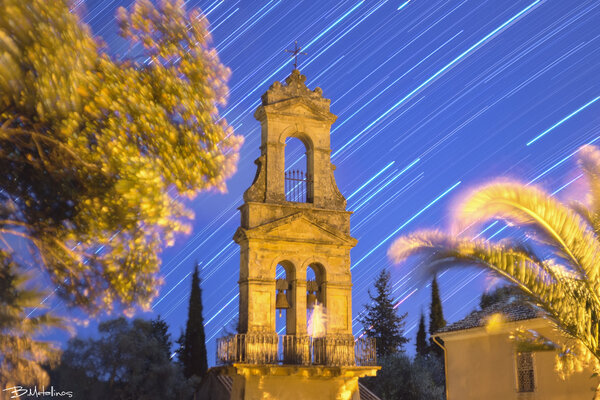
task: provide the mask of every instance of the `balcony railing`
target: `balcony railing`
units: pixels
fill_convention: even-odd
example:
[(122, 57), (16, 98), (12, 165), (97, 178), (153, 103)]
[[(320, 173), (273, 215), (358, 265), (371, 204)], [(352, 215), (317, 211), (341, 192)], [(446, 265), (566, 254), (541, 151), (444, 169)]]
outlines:
[(342, 366), (369, 366), (376, 365), (375, 339), (365, 338), (358, 339), (343, 337), (330, 336), (319, 338), (313, 338), (308, 336), (259, 334), (236, 334), (217, 339), (217, 364), (224, 365), (236, 363), (253, 364), (309, 365)]
[(313, 182), (309, 174), (299, 170), (290, 170), (285, 172), (285, 185), (286, 201), (292, 202), (311, 203), (313, 202)]

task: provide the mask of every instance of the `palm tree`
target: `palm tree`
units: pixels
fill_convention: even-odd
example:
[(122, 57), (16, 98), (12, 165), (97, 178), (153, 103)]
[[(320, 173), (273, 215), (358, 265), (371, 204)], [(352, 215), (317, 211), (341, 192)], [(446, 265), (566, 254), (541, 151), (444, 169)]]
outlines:
[(573, 362), (589, 364), (598, 372), (600, 368), (599, 322), (600, 308), (600, 149), (593, 146), (583, 146), (578, 152), (578, 163), (589, 184), (589, 194), (586, 204), (578, 202), (569, 205), (559, 202), (543, 190), (522, 183), (507, 181), (496, 181), (479, 188), (468, 194), (459, 206), (455, 216), (457, 232), (464, 231), (490, 220), (499, 219), (525, 230), (530, 241), (516, 240), (493, 242), (462, 234), (453, 235), (436, 231), (421, 231), (397, 239), (387, 252), (396, 263), (416, 255), (432, 273), (440, 269), (460, 265), (470, 265), (482, 267), (498, 274), (517, 285), (529, 296), (532, 301), (545, 311), (549, 320), (570, 339), (565, 346), (570, 350), (561, 352)]

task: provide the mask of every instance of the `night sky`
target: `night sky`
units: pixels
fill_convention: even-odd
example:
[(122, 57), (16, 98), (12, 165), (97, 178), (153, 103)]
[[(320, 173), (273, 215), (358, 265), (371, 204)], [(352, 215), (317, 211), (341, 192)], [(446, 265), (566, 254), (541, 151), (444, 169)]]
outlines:
[[(580, 146), (600, 139), (600, 2), (568, 0), (526, 1), (515, 0), (305, 1), (224, 1), (187, 1), (186, 8), (200, 7), (208, 16), (213, 39), (223, 63), (232, 70), (229, 104), (221, 112), (239, 135), (245, 136), (237, 173), (228, 182), (228, 193), (203, 193), (188, 205), (196, 212), (193, 232), (163, 252), (162, 274), (166, 281), (153, 305), (154, 314), (138, 314), (149, 318), (159, 313), (168, 323), (175, 339), (185, 325), (192, 268), (195, 260), (202, 264), (204, 313), (210, 364), (214, 364), (215, 339), (237, 318), (239, 250), (231, 238), (239, 224), (238, 206), (255, 173), (254, 160), (259, 156), (260, 124), (252, 117), (262, 95), (275, 80), (283, 81), (292, 69), (292, 61), (285, 51), (296, 39), (308, 54), (298, 60), (310, 88), (321, 87), (338, 119), (331, 129), (332, 156), (338, 186), (348, 200), (348, 209), (353, 211), (352, 234), (359, 242), (352, 252), (353, 310), (356, 317), (368, 299), (367, 290), (382, 267), (391, 268), (398, 311), (408, 312), (406, 334), (411, 340), (408, 347), (412, 353), (420, 310), (428, 311), (431, 290), (417, 275), (415, 265), (392, 265), (385, 254), (394, 238), (421, 228), (448, 228), (451, 204), (466, 190), (497, 177), (508, 177), (537, 184), (561, 198), (575, 194), (584, 187), (573, 156)], [(453, 322), (475, 309), (480, 293), (494, 282), (476, 269), (447, 271), (439, 279), (446, 321)], [(118, 36), (114, 17), (117, 7), (131, 5), (130, 1), (87, 1), (76, 3), (77, 12), (92, 26), (94, 34), (102, 37), (115, 57), (127, 56), (129, 49)], [(507, 233), (499, 222), (483, 233), (495, 241)], [(361, 326), (355, 319), (354, 334), (360, 334)], [(55, 308), (64, 311), (64, 305), (55, 300)]]

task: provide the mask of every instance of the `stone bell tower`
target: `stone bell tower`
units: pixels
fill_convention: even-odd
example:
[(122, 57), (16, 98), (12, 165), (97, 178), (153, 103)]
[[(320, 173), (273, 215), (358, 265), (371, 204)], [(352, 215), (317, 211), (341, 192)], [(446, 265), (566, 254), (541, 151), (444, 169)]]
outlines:
[[(323, 97), (321, 88), (310, 90), (305, 84), (305, 77), (295, 68), (283, 84), (275, 81), (262, 97), (262, 103), (253, 115), (261, 124), (261, 156), (256, 160), (257, 170), (253, 183), (244, 194), (244, 203), (241, 207), (241, 224), (233, 238), (240, 245), (239, 307), (239, 334), (219, 339), (217, 361), (229, 366), (226, 373), (234, 378), (232, 399), (301, 398), (357, 399), (358, 377), (376, 374), (374, 342), (364, 340), (356, 341), (352, 334), (352, 286), (350, 268), (350, 251), (358, 241), (350, 236), (350, 211), (346, 211), (346, 201), (338, 189), (334, 175), (335, 166), (331, 163), (330, 129), (337, 117), (330, 112), (330, 100)], [(286, 171), (286, 138), (299, 138), (306, 150), (306, 172)], [(307, 310), (317, 303), (325, 310), (326, 320), (318, 335), (307, 330)], [(285, 310), (285, 334), (279, 336), (275, 325), (278, 311)], [(309, 268), (314, 278), (306, 279)], [(278, 265), (282, 273), (277, 275)]]

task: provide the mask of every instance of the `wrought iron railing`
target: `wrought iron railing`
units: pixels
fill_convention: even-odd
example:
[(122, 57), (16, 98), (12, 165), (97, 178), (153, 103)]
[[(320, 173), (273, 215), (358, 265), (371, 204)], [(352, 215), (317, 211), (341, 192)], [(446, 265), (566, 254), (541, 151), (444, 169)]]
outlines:
[(376, 352), (376, 343), (375, 338), (360, 338), (356, 340), (355, 349), (355, 360), (357, 365), (368, 366), (372, 365), (376, 365), (377, 361)]
[(309, 365), (342, 366), (365, 366), (376, 365), (375, 339), (361, 338), (356, 340), (350, 337), (344, 337), (328, 336), (320, 338), (313, 338), (309, 336), (261, 334), (236, 334), (217, 339), (217, 364), (224, 365), (236, 363), (256, 364)]
[(285, 186), (286, 200), (292, 202), (296, 202), (313, 203), (313, 182), (309, 174), (299, 170), (290, 170), (285, 172)]
[(315, 365), (333, 365), (337, 366), (342, 365), (354, 365), (354, 347), (355, 343), (354, 338), (322, 337), (322, 338), (313, 338), (313, 360)]
[(309, 365), (311, 360), (311, 338), (307, 336), (285, 335), (278, 336), (279, 341), (278, 352), (278, 363), (284, 364), (303, 365)]
[(253, 364), (273, 364), (278, 363), (278, 338), (276, 335), (258, 334), (248, 335), (242, 334), (236, 334), (217, 339), (217, 362), (220, 364), (244, 363)]

